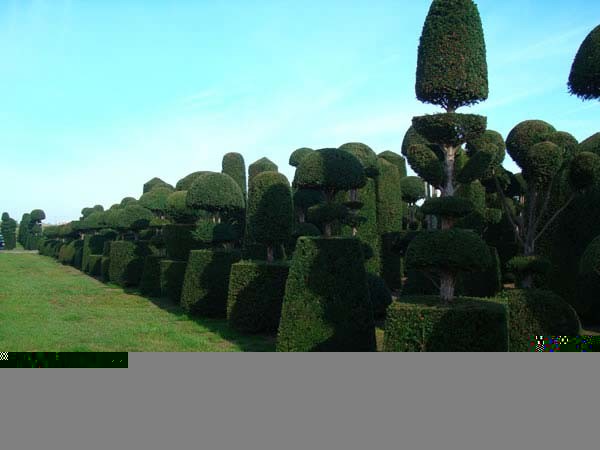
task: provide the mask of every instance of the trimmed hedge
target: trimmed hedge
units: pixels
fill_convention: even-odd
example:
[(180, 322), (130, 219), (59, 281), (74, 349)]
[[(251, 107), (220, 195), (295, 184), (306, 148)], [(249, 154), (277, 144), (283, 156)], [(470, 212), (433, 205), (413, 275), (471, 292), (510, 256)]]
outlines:
[(82, 270), (88, 274), (90, 270), (89, 265), (89, 255), (98, 255), (103, 254), (104, 246), (107, 241), (114, 239), (114, 235), (97, 234), (95, 235), (86, 235), (83, 240), (82, 263)]
[(386, 311), (388, 307), (392, 302), (392, 297), (390, 291), (382, 278), (372, 273), (367, 273), (367, 279), (370, 299), (372, 304), (374, 317), (378, 319), (385, 317)]
[(372, 305), (370, 300), (362, 250), (360, 241), (353, 238), (333, 238), (299, 237), (287, 280), (276, 346), (277, 351), (375, 351), (376, 347), (374, 322)]
[(64, 264), (73, 266), (78, 269), (81, 269), (82, 258), (83, 254), (83, 249), (84, 241), (78, 239), (70, 242), (62, 247), (59, 252), (59, 261)]
[(107, 256), (102, 256), (101, 261), (101, 271), (100, 275), (103, 281), (105, 282), (109, 282), (110, 280), (109, 270), (110, 266), (110, 258)]
[(101, 267), (103, 256), (101, 255), (89, 255), (88, 258), (88, 271), (89, 275), (94, 276), (100, 276), (102, 272), (102, 265)]
[(110, 281), (122, 286), (138, 286), (143, 272), (145, 258), (152, 253), (147, 241), (113, 241), (110, 246), (110, 258), (109, 275)]
[(187, 261), (190, 251), (193, 250), (202, 248), (202, 243), (193, 237), (193, 233), (195, 230), (195, 225), (179, 224), (168, 224), (163, 227), (162, 234), (165, 244), (167, 255), (170, 259), (176, 260)]
[(502, 289), (502, 275), (500, 261), (497, 250), (493, 247), (488, 247), (490, 252), (490, 265), (486, 268), (482, 270), (467, 274), (463, 274), (460, 278), (458, 289), (461, 294), (465, 296), (476, 297), (495, 297)]
[(575, 310), (559, 296), (550, 291), (535, 289), (512, 289), (503, 292), (500, 299), (507, 304), (509, 313), (510, 351), (515, 352), (522, 352), (529, 351), (530, 342), (533, 336), (552, 336), (579, 335), (581, 326)]
[(289, 263), (282, 262), (269, 264), (263, 261), (242, 261), (232, 265), (229, 283), (227, 310), (227, 318), (230, 326), (241, 332), (256, 333), (261, 332), (276, 333), (279, 325), (281, 310), (289, 268)]
[(139, 288), (141, 293), (153, 297), (159, 297), (161, 294), (161, 262), (164, 258), (163, 256), (153, 255), (148, 255), (145, 259), (144, 266), (140, 281)]
[(387, 352), (407, 352), (411, 351), (422, 352), (471, 352), (508, 351), (508, 312), (505, 305), (497, 301), (466, 297), (457, 297), (453, 306), (449, 307), (440, 305), (438, 296), (408, 296), (402, 298), (400, 302), (393, 302), (388, 309), (385, 326), (383, 350)]
[(213, 250), (192, 250), (186, 267), (181, 297), (181, 305), (185, 311), (193, 315), (209, 317), (226, 317), (227, 307), (227, 294), (231, 265), (240, 260), (240, 254), (239, 250), (223, 249)]
[(180, 302), (181, 295), (187, 263), (186, 261), (178, 261), (163, 259), (160, 263), (160, 273), (159, 277), (160, 283), (160, 295), (171, 300), (176, 303)]

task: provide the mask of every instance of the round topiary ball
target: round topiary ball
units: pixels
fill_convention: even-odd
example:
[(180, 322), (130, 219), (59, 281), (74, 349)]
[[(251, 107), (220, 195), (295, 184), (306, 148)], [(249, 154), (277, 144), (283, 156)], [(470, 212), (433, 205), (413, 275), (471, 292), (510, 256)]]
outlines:
[(131, 197), (126, 197), (121, 200), (120, 205), (123, 207), (125, 207), (129, 205), (133, 205), (137, 203), (137, 201), (135, 198)]
[(138, 202), (139, 205), (150, 210), (155, 213), (160, 214), (164, 213), (167, 208), (167, 200), (169, 196), (173, 193), (173, 189), (166, 187), (156, 186), (142, 195)]
[(117, 211), (117, 228), (133, 230), (140, 230), (148, 227), (154, 216), (151, 211), (137, 204), (127, 206), (123, 209)]
[(188, 191), (194, 181), (202, 175), (210, 173), (215, 173), (210, 171), (197, 171), (187, 175), (176, 183), (176, 191)]
[(530, 149), (536, 144), (549, 140), (556, 130), (553, 126), (546, 122), (539, 120), (526, 120), (516, 125), (509, 133), (506, 140), (506, 149), (513, 160), (523, 169)]
[(535, 144), (529, 150), (523, 162), (523, 177), (529, 186), (542, 187), (548, 186), (562, 165), (564, 152), (562, 148), (551, 142), (548, 141)]
[(172, 191), (174, 190), (173, 186), (167, 183), (161, 179), (156, 177), (154, 177), (143, 185), (143, 193), (147, 193), (156, 188), (166, 188)]
[(570, 184), (573, 189), (577, 191), (581, 191), (586, 189), (593, 185), (600, 177), (600, 156), (594, 153), (588, 152), (577, 153), (571, 162), (568, 175)]
[(443, 217), (461, 218), (470, 214), (473, 210), (473, 204), (469, 199), (456, 196), (450, 197), (442, 197), (430, 198), (425, 201), (421, 208), (422, 213), (428, 215), (435, 215)]
[(245, 205), (243, 194), (240, 187), (233, 178), (226, 174), (218, 173), (207, 173), (197, 178), (188, 191), (186, 198), (186, 203), (188, 207), (200, 209), (213, 213), (242, 210)]

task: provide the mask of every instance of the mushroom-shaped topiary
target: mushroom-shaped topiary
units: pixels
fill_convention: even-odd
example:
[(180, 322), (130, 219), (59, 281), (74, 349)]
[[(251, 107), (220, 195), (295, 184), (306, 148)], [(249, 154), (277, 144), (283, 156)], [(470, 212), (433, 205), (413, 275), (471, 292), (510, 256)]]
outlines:
[(226, 174), (218, 173), (208, 173), (199, 177), (194, 181), (187, 194), (186, 199), (187, 206), (196, 209), (201, 209), (209, 212), (212, 216), (213, 222), (220, 223), (223, 214), (238, 212), (244, 208), (244, 199), (242, 191), (240, 187), (233, 178)]
[(202, 216), (201, 211), (188, 207), (186, 201), (187, 191), (174, 191), (167, 197), (166, 206), (166, 216), (175, 223), (184, 224), (192, 224)]
[(46, 217), (45, 213), (43, 210), (39, 209), (35, 209), (31, 211), (30, 216), (30, 220), (34, 222), (39, 222), (43, 221)]
[[(336, 209), (337, 213), (341, 213), (334, 205), (335, 198), (338, 192), (361, 188), (366, 182), (365, 172), (361, 163), (351, 152), (333, 148), (323, 148), (316, 151), (306, 156), (296, 170), (294, 181), (295, 186), (301, 189), (316, 189), (322, 191), (325, 197), (326, 205), (332, 209)], [(331, 227), (333, 220), (323, 223), (325, 236), (331, 236)]]
[(286, 177), (280, 173), (267, 171), (256, 175), (250, 188), (248, 203), (248, 212), (247, 230), (248, 238), (254, 242), (264, 244), (267, 248), (267, 262), (274, 262), (274, 246), (283, 244), (290, 239), (293, 223), (293, 208), (290, 184)]
[(174, 187), (161, 179), (156, 177), (154, 177), (143, 185), (143, 194), (144, 194), (153, 190), (153, 189), (160, 188), (164, 188), (168, 189), (173, 192), (174, 188)]
[(289, 160), (289, 164), (294, 167), (298, 167), (303, 158), (315, 150), (306, 147), (302, 147), (295, 150), (290, 156)]
[(417, 222), (415, 217), (417, 205), (416, 204), (419, 200), (424, 199), (426, 195), (424, 180), (419, 177), (411, 176), (401, 178), (401, 186), (402, 198), (408, 205), (408, 213), (409, 229)]
[(174, 192), (172, 188), (158, 186), (153, 188), (142, 195), (138, 202), (139, 205), (151, 211), (156, 215), (160, 217), (164, 217), (167, 207), (167, 199)]
[(456, 228), (446, 230), (436, 230), (419, 233), (409, 244), (406, 254), (406, 260), (407, 268), (419, 270), (425, 273), (437, 284), (439, 280), (440, 294), (443, 303), (451, 303), (454, 297), (454, 289), (457, 276), (461, 273), (475, 271), (487, 267), (490, 263), (489, 248), (481, 238), (472, 231)]
[(137, 204), (132, 205), (129, 205), (122, 209), (117, 211), (115, 215), (116, 217), (115, 223), (117, 230), (118, 228), (121, 232), (132, 231), (136, 240), (138, 231), (148, 227), (154, 216), (151, 211)]
[(338, 149), (346, 151), (352, 154), (360, 161), (364, 168), (366, 177), (376, 177), (379, 172), (376, 153), (368, 145), (361, 143), (354, 142), (341, 145)]
[(451, 113), (459, 107), (480, 102), (488, 98), (488, 82), (485, 44), (481, 20), (475, 3), (471, 0), (434, 0), (431, 5), (423, 28), (418, 51), (416, 86), (417, 98), (423, 102), (439, 105)]
[(196, 179), (202, 175), (209, 173), (215, 173), (210, 171), (197, 171), (187, 175), (176, 183), (176, 191), (188, 191), (191, 186)]
[(590, 32), (581, 45), (574, 59), (569, 77), (568, 84), (570, 93), (575, 95), (584, 100), (596, 99), (600, 98), (600, 24)]

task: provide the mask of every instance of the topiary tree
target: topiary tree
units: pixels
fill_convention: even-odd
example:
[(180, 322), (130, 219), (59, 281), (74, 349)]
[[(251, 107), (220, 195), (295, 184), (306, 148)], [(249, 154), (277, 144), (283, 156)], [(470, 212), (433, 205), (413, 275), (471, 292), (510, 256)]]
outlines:
[(289, 164), (294, 167), (298, 167), (303, 158), (315, 150), (306, 147), (302, 147), (295, 150), (290, 156), (289, 160)]
[(286, 243), (290, 238), (293, 225), (293, 208), (290, 184), (285, 175), (268, 171), (256, 175), (250, 188), (248, 201), (247, 238), (255, 242), (265, 245), (267, 249), (267, 261), (271, 264), (274, 260), (274, 246)]
[(343, 150), (332, 148), (323, 148), (315, 151), (304, 158), (296, 170), (294, 181), (294, 186), (300, 189), (309, 189), (320, 190), (325, 198), (325, 203), (320, 207), (322, 222), (324, 228), (325, 236), (330, 237), (332, 233), (332, 224), (335, 220), (344, 218), (348, 210), (339, 208), (339, 204), (335, 203), (336, 196), (339, 192), (357, 189), (364, 186), (366, 182), (365, 172), (361, 163), (352, 153)]
[(262, 172), (268, 171), (272, 171), (277, 172), (278, 170), (278, 166), (266, 157), (264, 157), (249, 165), (249, 181), (249, 186), (255, 176)]
[(120, 206), (124, 208), (125, 207), (129, 205), (133, 205), (137, 203), (137, 200), (133, 197), (126, 197), (122, 199), (120, 203)]
[[(501, 198), (504, 211), (510, 222), (515, 236), (521, 247), (524, 256), (528, 257), (536, 255), (536, 243), (557, 218), (568, 206), (578, 194), (589, 188), (600, 174), (600, 157), (594, 153), (578, 151), (574, 154), (568, 153), (569, 141), (565, 141), (564, 134), (560, 134), (548, 123), (537, 120), (529, 120), (520, 123), (512, 129), (507, 138), (506, 145), (509, 154), (522, 170), (522, 181), (520, 188), (524, 205), (520, 208), (511, 208), (505, 191), (496, 179), (496, 188)], [(565, 178), (567, 195), (557, 204), (553, 205), (553, 213), (551, 217), (547, 214), (556, 182), (560, 183)], [(523, 287), (532, 287), (533, 278), (530, 274), (523, 279)]]
[(424, 199), (426, 194), (425, 189), (425, 183), (421, 178), (414, 176), (408, 176), (401, 179), (401, 187), (402, 199), (409, 205), (409, 229), (416, 222), (415, 217), (416, 207), (416, 203), (420, 200)]
[(187, 175), (176, 183), (176, 191), (188, 191), (191, 186), (196, 179), (202, 175), (210, 173), (215, 173), (210, 171), (197, 171)]
[(233, 178), (226, 174), (218, 173), (207, 173), (197, 178), (192, 184), (186, 196), (186, 205), (191, 208), (204, 210), (210, 213), (213, 223), (220, 223), (224, 215), (237, 213), (244, 208), (244, 199), (242, 191), (240, 187)]
[(193, 224), (200, 218), (206, 215), (203, 211), (197, 210), (187, 206), (186, 199), (187, 195), (187, 191), (175, 191), (168, 195), (166, 202), (166, 217), (173, 222), (179, 224)]
[(383, 159), (392, 164), (395, 165), (398, 170), (401, 179), (407, 176), (406, 161), (403, 156), (391, 151), (387, 150), (378, 154), (377, 157)]
[(172, 188), (156, 186), (141, 196), (138, 202), (139, 205), (153, 212), (157, 217), (164, 218), (167, 208), (167, 198), (174, 192)]
[(121, 237), (125, 232), (129, 231), (133, 232), (134, 239), (138, 241), (138, 234), (140, 230), (147, 228), (154, 217), (151, 211), (139, 205), (133, 204), (134, 205), (129, 205), (122, 209), (116, 210), (111, 227), (118, 229), (121, 233)]
[(4, 246), (6, 250), (13, 250), (16, 246), (16, 236), (17, 222), (9, 216), (7, 212), (2, 213), (2, 221), (0, 227), (0, 234), (2, 234), (4, 241)]
[(174, 187), (161, 179), (156, 177), (154, 177), (143, 185), (143, 194), (147, 193), (151, 191), (156, 188), (161, 188), (168, 189), (173, 192), (174, 188)]
[(240, 187), (243, 193), (245, 200), (247, 195), (246, 180), (246, 171), (245, 162), (243, 156), (238, 153), (231, 152), (224, 155), (222, 161), (222, 173), (226, 174), (233, 178)]
[(568, 85), (570, 93), (579, 97), (584, 100), (596, 99), (600, 99), (600, 24), (590, 32), (581, 45), (574, 59), (569, 76)]
[(325, 200), (324, 194), (320, 190), (312, 189), (295, 189), (293, 195), (293, 201), (296, 217), (299, 223), (305, 223), (306, 221), (307, 210), (311, 207), (324, 202)]

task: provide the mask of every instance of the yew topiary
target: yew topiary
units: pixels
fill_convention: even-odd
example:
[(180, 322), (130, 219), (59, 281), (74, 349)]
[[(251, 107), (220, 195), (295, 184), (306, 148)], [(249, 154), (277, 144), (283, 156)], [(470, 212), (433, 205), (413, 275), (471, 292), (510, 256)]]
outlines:
[(569, 76), (568, 85), (570, 93), (575, 95), (584, 100), (596, 99), (600, 98), (600, 24), (590, 32), (581, 45), (574, 59)]

